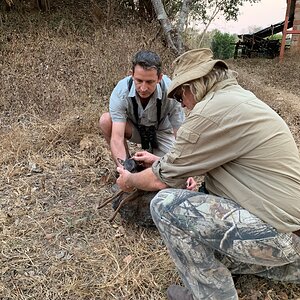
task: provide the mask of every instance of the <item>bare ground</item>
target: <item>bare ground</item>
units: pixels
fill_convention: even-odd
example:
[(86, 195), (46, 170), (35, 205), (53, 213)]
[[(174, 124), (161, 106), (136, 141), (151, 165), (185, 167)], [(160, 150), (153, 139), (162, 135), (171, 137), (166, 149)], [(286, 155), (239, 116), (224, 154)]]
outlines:
[[(135, 21), (124, 24), (117, 19), (99, 24), (88, 3), (74, 11), (68, 7), (67, 12), (57, 5), (50, 15), (42, 15), (36, 11), (24, 17), (13, 13), (3, 13), (0, 40), (0, 108), (0, 150), (0, 266), (0, 299), (33, 299), (37, 300), (46, 299), (166, 299), (165, 291), (169, 284), (181, 281), (156, 230), (146, 229), (125, 223), (118, 217), (112, 225), (107, 221), (113, 212), (110, 206), (97, 210), (98, 203), (111, 196), (109, 188), (114, 181), (115, 170), (103, 138), (98, 130), (97, 124), (100, 114), (107, 110), (110, 91), (118, 80), (127, 74), (132, 54), (139, 49), (145, 47), (159, 52), (163, 58), (168, 74), (172, 57), (157, 38), (158, 29), (156, 25), (140, 23), (137, 35)], [(299, 147), (300, 143), (299, 129), (300, 115), (299, 98), (300, 66), (299, 59), (288, 57), (282, 65), (275, 60), (233, 60), (228, 62), (240, 75), (240, 81), (243, 86), (253, 91), (279, 113), (289, 125)], [(252, 276), (241, 276), (235, 279), (240, 298), (245, 300), (266, 299), (300, 299), (300, 288), (293, 284), (280, 283)]]

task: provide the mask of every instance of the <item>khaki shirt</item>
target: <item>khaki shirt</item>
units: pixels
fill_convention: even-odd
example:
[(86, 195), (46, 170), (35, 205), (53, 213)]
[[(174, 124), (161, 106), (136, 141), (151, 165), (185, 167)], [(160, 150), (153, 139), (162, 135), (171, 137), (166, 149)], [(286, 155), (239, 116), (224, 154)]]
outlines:
[(291, 232), (300, 229), (300, 164), (299, 153), (292, 135), (287, 125), (276, 112), (250, 92), (238, 85), (235, 79), (229, 79), (215, 85), (202, 101), (196, 105), (178, 131), (175, 145), (169, 152), (153, 165), (152, 169), (156, 176), (170, 187), (183, 187), (187, 177), (205, 174), (206, 189), (212, 194), (231, 199), (281, 232)]

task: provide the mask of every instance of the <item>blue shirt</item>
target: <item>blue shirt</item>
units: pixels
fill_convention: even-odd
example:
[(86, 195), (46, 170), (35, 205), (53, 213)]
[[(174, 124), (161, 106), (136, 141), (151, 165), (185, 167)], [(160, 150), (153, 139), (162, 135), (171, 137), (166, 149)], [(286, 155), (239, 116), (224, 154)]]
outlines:
[[(134, 113), (133, 105), (131, 97), (135, 97), (138, 107), (139, 124), (147, 126), (153, 125), (157, 126), (157, 99), (162, 100), (160, 122), (158, 131), (172, 131), (172, 129), (178, 129), (184, 120), (184, 113), (180, 103), (167, 97), (167, 89), (171, 81), (166, 75), (163, 75), (163, 84), (157, 84), (156, 90), (152, 95), (145, 109), (142, 106), (139, 95), (136, 91), (134, 82), (133, 82), (129, 92), (128, 85), (131, 76), (126, 77), (118, 82), (112, 93), (110, 98), (109, 109), (111, 117), (113, 122), (125, 122), (128, 120), (136, 124), (137, 122)], [(164, 92), (162, 89), (164, 86)]]

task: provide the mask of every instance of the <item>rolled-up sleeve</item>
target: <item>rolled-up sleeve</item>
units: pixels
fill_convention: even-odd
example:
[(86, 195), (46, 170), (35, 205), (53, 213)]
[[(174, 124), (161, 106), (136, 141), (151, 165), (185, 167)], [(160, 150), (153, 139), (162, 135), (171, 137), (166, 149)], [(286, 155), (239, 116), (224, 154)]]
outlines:
[[(198, 114), (188, 116), (184, 124), (179, 129), (177, 133), (176, 141), (170, 152), (166, 154), (151, 167), (157, 178), (169, 186), (174, 188), (181, 187), (185, 184), (187, 178), (193, 176), (201, 176), (213, 169), (220, 166), (229, 161), (233, 160), (242, 153), (236, 150), (243, 148), (237, 145), (241, 144), (241, 135), (236, 131), (241, 130), (240, 125), (233, 128), (235, 126), (224, 127), (220, 126), (212, 120)], [(242, 151), (248, 151), (247, 148)]]
[(194, 170), (195, 164), (193, 161), (193, 153), (199, 139), (199, 134), (187, 129), (187, 124), (183, 124), (179, 129), (177, 135), (176, 141), (174, 146), (170, 152), (166, 154), (159, 160), (154, 163), (152, 167), (153, 172), (159, 180), (171, 187), (178, 188), (184, 187), (187, 178), (191, 176), (198, 175), (199, 171), (198, 167)]
[(113, 90), (111, 96), (110, 95), (109, 110), (110, 114), (113, 122), (126, 122), (127, 118), (128, 103), (127, 98), (128, 91), (127, 82), (127, 77), (119, 82)]

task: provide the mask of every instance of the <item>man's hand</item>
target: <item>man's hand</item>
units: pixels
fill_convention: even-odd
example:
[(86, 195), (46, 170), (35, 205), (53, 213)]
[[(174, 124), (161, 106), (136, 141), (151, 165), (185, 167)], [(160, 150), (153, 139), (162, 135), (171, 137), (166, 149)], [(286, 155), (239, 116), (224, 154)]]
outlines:
[(159, 159), (159, 157), (153, 154), (146, 151), (139, 151), (141, 152), (136, 152), (132, 158), (136, 161), (141, 162), (144, 168), (148, 168), (152, 166), (153, 163)]
[(189, 177), (186, 182), (186, 189), (191, 191), (195, 190), (195, 189), (197, 185), (197, 184), (194, 178), (193, 177)]
[(117, 171), (119, 172), (119, 176), (116, 182), (122, 191), (127, 192), (132, 192), (134, 189), (134, 187), (133, 187), (128, 184), (129, 178), (131, 174), (130, 172), (126, 170), (122, 167), (117, 167)]

